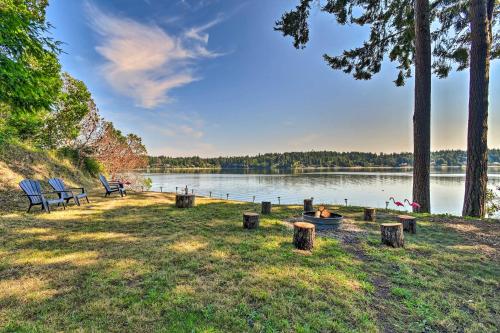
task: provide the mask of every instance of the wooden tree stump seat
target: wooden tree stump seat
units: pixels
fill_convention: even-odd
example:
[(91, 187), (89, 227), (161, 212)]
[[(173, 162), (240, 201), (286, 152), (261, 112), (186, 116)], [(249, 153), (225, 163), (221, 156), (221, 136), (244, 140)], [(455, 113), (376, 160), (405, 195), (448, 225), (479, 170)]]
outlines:
[(293, 243), (296, 248), (302, 250), (310, 250), (314, 247), (315, 231), (315, 225), (310, 223), (304, 222), (294, 222), (294, 228)]
[(398, 247), (404, 247), (404, 238), (403, 227), (401, 223), (385, 223), (380, 225), (381, 231), (381, 243), (397, 248)]
[(364, 220), (367, 221), (375, 221), (376, 219), (376, 209), (374, 208), (364, 208)]
[(314, 211), (313, 204), (313, 199), (304, 199), (304, 211), (307, 212)]
[(176, 199), (175, 206), (178, 208), (190, 208), (194, 207), (195, 203), (195, 195), (193, 194), (176, 194)]
[(259, 214), (257, 213), (250, 212), (247, 212), (243, 213), (243, 227), (246, 229), (253, 229), (258, 228), (259, 224)]
[(417, 228), (416, 222), (416, 218), (412, 216), (406, 215), (400, 215), (397, 217), (399, 222), (403, 225), (403, 230), (409, 232), (413, 234), (416, 234), (416, 226)]
[(264, 214), (271, 214), (272, 209), (272, 205), (270, 201), (264, 201), (260, 204), (262, 205), (261, 209), (261, 213)]

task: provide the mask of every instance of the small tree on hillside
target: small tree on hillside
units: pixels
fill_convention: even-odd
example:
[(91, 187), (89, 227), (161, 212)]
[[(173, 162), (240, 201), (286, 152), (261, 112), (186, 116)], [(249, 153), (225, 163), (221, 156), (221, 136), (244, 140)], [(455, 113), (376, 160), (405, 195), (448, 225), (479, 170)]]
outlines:
[(96, 152), (98, 148), (98, 144), (104, 134), (105, 122), (99, 113), (99, 111), (93, 99), (88, 100), (88, 112), (79, 124), (80, 131), (78, 136), (71, 142), (70, 147), (75, 150), (77, 157), (77, 163), (80, 167), (84, 159), (93, 156)]
[(103, 134), (96, 144), (96, 151), (93, 156), (105, 167), (106, 171), (110, 173), (112, 177), (116, 177), (120, 173), (144, 167), (147, 165), (147, 151), (142, 142), (141, 138), (133, 134), (123, 135), (119, 130), (115, 129), (111, 122), (105, 122), (104, 127)]

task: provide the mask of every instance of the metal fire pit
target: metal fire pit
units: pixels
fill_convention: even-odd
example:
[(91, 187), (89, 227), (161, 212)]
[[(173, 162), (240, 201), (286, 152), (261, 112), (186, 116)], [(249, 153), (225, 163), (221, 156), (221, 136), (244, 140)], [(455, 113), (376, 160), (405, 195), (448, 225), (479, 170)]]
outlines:
[(331, 217), (327, 218), (315, 217), (315, 211), (311, 211), (307, 212), (303, 212), (303, 218), (304, 220), (312, 223), (318, 225), (326, 225), (331, 226), (336, 228), (337, 227), (342, 223), (343, 217), (342, 215), (334, 213), (331, 214)]

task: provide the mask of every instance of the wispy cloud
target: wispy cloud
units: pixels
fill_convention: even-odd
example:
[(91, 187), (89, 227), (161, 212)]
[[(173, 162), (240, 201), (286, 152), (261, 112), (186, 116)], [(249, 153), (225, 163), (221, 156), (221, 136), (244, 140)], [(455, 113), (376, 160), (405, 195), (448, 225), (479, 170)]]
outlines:
[(196, 11), (206, 7), (219, 1), (220, 0), (178, 0), (178, 4), (182, 5), (183, 7), (192, 11)]
[(209, 34), (205, 31), (217, 24), (221, 21), (221, 17), (218, 18), (204, 25), (197, 27), (193, 27), (187, 30), (185, 34), (186, 37), (203, 43), (205, 45), (207, 44), (209, 39)]
[(172, 126), (168, 126), (146, 125), (147, 129), (154, 131), (164, 136), (172, 138), (176, 137), (177, 138), (188, 138), (189, 140), (196, 139), (201, 139), (205, 133), (203, 131), (194, 127), (187, 125)]
[(199, 59), (218, 57), (219, 53), (210, 51), (207, 47), (209, 36), (207, 30), (221, 21), (217, 19), (199, 27), (193, 27), (178, 35), (171, 34), (154, 24), (146, 24), (138, 22), (129, 18), (110, 15), (103, 12), (91, 3), (87, 3), (86, 7), (92, 28), (102, 37), (96, 49), (106, 60), (103, 70), (103, 74), (107, 82), (119, 93), (133, 97), (137, 105), (147, 108), (153, 108), (159, 105), (170, 101), (169, 93), (172, 89), (181, 87), (199, 79), (194, 72), (194, 67)]

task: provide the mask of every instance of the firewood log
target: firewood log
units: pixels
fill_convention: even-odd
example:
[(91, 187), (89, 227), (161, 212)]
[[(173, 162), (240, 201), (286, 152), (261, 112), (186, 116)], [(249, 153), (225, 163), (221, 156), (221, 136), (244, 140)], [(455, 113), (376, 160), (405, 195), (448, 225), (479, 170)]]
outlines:
[(331, 217), (331, 212), (329, 210), (325, 209), (321, 212), (321, 217), (323, 218), (327, 218)]

